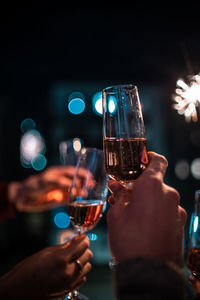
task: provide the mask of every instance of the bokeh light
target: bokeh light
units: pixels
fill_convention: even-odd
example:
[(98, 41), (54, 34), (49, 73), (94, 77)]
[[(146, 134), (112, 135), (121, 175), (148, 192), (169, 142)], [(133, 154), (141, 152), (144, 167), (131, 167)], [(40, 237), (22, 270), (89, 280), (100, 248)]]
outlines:
[(30, 129), (35, 129), (36, 127), (35, 121), (34, 120), (30, 118), (28, 118), (24, 119), (21, 123), (20, 128), (21, 128), (21, 132), (24, 133), (27, 131), (32, 130)]
[(199, 178), (200, 180), (200, 158), (196, 158), (191, 162), (191, 166), (190, 169), (192, 174), (194, 178), (198, 180)]
[(98, 115), (102, 116), (103, 112), (102, 103), (102, 92), (99, 92), (95, 93), (92, 99), (92, 105), (94, 113)]
[(77, 138), (74, 138), (73, 141), (73, 147), (76, 152), (80, 152), (82, 147), (82, 143), (83, 144), (81, 139)]
[(68, 214), (64, 212), (58, 212), (54, 217), (54, 222), (56, 226), (62, 229), (67, 228), (70, 224), (70, 218)]
[(46, 167), (47, 163), (46, 157), (42, 154), (38, 154), (34, 156), (31, 161), (31, 164), (34, 170), (35, 169), (36, 171), (40, 171), (42, 170)]
[(20, 160), (20, 164), (21, 162), (22, 167), (27, 168), (31, 168), (32, 167), (31, 162), (32, 161), (26, 160), (21, 154)]
[(37, 130), (30, 130), (23, 134), (23, 135), (20, 142), (20, 154), (21, 164), (24, 166), (30, 167), (31, 161), (37, 154), (44, 153), (45, 147), (44, 141), (40, 134)]
[(85, 109), (85, 96), (80, 92), (72, 92), (68, 98), (68, 107), (69, 111), (73, 114), (81, 114)]
[(98, 239), (98, 235), (95, 233), (88, 233), (87, 235), (90, 241), (96, 241)]
[(178, 161), (177, 162), (175, 165), (175, 173), (177, 177), (181, 180), (184, 180), (188, 178), (190, 171), (189, 163), (188, 163), (186, 159), (182, 159)]

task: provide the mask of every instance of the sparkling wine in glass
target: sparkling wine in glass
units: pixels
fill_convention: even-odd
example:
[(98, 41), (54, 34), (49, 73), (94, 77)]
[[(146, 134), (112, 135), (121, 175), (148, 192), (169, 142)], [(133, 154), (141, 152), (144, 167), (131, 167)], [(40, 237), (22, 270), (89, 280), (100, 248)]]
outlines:
[[(70, 192), (70, 200), (68, 204), (68, 213), (70, 217), (71, 223), (74, 227), (78, 234), (82, 234), (94, 228), (100, 220), (103, 214), (103, 211), (106, 204), (107, 196), (108, 192), (107, 185), (108, 177), (105, 171), (104, 166), (104, 155), (103, 150), (98, 149), (94, 148), (83, 148), (80, 154), (77, 162), (76, 169), (73, 179)], [(71, 293), (75, 294), (75, 299), (87, 299), (84, 295), (80, 294), (76, 291), (74, 291), (69, 294), (72, 298)]]
[(188, 245), (188, 249), (187, 266), (191, 273), (194, 278), (195, 279), (199, 281), (200, 279), (200, 190), (196, 190), (195, 193), (195, 203), (193, 212), (191, 216), (189, 234)]
[(78, 160), (74, 177), (72, 183), (70, 194), (70, 200), (68, 204), (68, 213), (70, 217), (72, 225), (74, 226), (77, 232), (81, 234), (93, 228), (99, 221), (102, 215), (103, 208), (106, 203), (107, 196), (108, 192), (107, 185), (108, 178), (104, 168), (104, 154), (102, 150), (94, 148), (83, 148), (79, 157)]
[(119, 85), (108, 87), (103, 90), (103, 145), (105, 158), (105, 168), (108, 175), (112, 178), (128, 186), (138, 178), (148, 164), (147, 146), (145, 133), (145, 129), (139, 96), (137, 87), (131, 84), (127, 84), (123, 85)]

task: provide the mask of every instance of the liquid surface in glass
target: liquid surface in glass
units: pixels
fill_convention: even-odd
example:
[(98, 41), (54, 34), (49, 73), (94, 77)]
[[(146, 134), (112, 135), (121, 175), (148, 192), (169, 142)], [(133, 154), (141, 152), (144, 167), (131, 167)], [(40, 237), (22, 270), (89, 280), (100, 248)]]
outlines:
[(110, 177), (118, 181), (127, 182), (136, 180), (148, 164), (148, 156), (147, 151), (146, 138), (104, 138), (104, 145), (105, 163), (105, 167), (106, 171)]
[(77, 201), (72, 203), (68, 205), (68, 213), (70, 217), (71, 221), (71, 222), (77, 229), (82, 228), (83, 232), (85, 230), (91, 229), (97, 224), (99, 220), (102, 216), (102, 212), (104, 204), (104, 200), (96, 200), (92, 201), (87, 200), (83, 200), (81, 201)]

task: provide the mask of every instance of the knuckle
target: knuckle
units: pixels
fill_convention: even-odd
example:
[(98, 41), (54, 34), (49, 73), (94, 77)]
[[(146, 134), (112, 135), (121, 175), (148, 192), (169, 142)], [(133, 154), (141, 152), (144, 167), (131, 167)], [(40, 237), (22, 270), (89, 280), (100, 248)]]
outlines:
[(168, 166), (168, 161), (164, 155), (158, 154), (156, 156), (157, 161), (166, 166)]
[(161, 155), (160, 156), (160, 160), (164, 165), (168, 166), (168, 161), (165, 156)]
[(173, 201), (176, 206), (179, 205), (180, 201), (180, 195), (178, 191), (172, 187), (168, 187), (167, 190), (167, 198), (172, 201)]
[(177, 202), (178, 204), (180, 200), (180, 195), (178, 191), (176, 189), (172, 189), (171, 192), (171, 198)]
[(162, 186), (162, 182), (160, 178), (155, 174), (154, 173), (150, 175), (148, 183), (150, 184), (148, 185), (158, 186), (156, 187), (161, 187)]

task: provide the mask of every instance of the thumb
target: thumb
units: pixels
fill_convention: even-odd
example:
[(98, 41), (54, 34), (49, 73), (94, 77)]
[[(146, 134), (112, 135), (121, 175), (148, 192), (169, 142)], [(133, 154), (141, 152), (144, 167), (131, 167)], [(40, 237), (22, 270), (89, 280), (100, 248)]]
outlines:
[(87, 236), (83, 235), (79, 236), (74, 237), (72, 240), (71, 240), (65, 244), (61, 245), (63, 252), (65, 252), (69, 257), (69, 261), (71, 262), (78, 258), (88, 249), (90, 244), (89, 245), (89, 240)]

